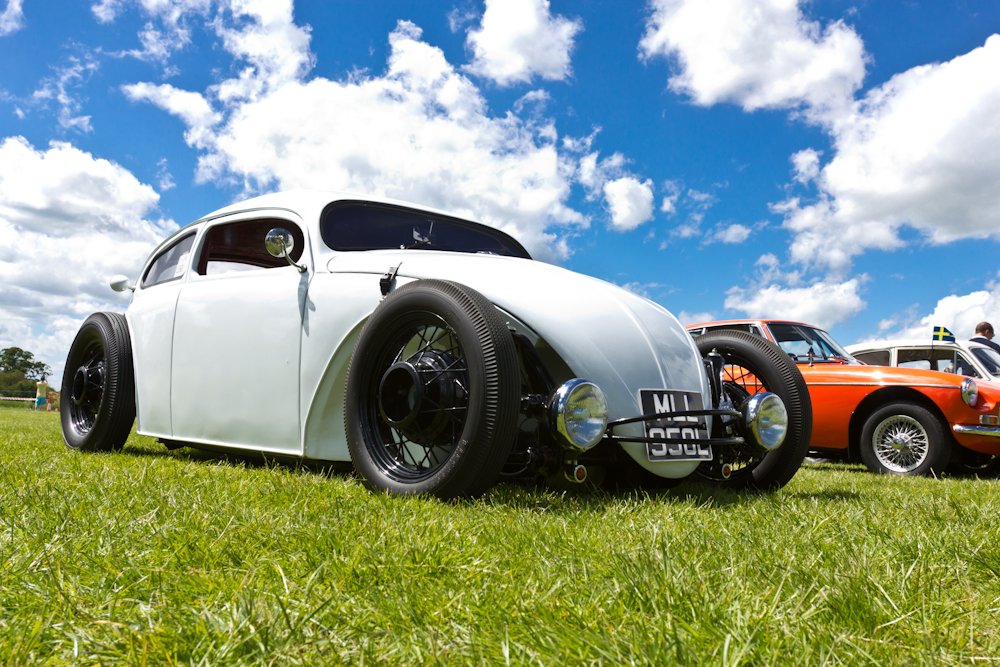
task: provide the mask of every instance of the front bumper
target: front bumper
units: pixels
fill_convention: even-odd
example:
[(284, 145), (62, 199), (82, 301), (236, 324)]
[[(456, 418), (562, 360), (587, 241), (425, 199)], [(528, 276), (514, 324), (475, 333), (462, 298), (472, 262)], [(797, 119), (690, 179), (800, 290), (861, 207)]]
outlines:
[(629, 442), (653, 444), (689, 444), (735, 446), (746, 444), (746, 440), (741, 436), (697, 438), (685, 437), (656, 437), (621, 435), (614, 433), (614, 429), (628, 424), (653, 422), (682, 427), (693, 427), (698, 430), (709, 431), (707, 423), (702, 421), (691, 423), (690, 418), (717, 417), (739, 421), (743, 416), (740, 411), (733, 409), (703, 409), (694, 410), (652, 413), (634, 417), (615, 420), (608, 423), (606, 431), (606, 438), (614, 442)]
[(970, 425), (956, 424), (951, 428), (955, 433), (960, 434), (983, 436), (996, 438), (1000, 438), (1000, 426), (990, 426)]

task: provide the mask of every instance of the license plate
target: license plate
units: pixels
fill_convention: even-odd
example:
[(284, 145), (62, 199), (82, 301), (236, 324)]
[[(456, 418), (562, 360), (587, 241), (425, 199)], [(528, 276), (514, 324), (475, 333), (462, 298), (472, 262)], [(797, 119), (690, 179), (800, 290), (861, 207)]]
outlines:
[[(712, 460), (713, 456), (711, 445), (698, 441), (708, 440), (709, 434), (705, 425), (705, 417), (682, 416), (678, 417), (645, 420), (644, 425), (646, 438), (683, 438), (689, 441), (677, 444), (655, 443), (646, 443), (648, 461), (695, 461)], [(690, 411), (703, 409), (701, 393), (672, 390), (640, 389), (639, 394), (643, 414)]]

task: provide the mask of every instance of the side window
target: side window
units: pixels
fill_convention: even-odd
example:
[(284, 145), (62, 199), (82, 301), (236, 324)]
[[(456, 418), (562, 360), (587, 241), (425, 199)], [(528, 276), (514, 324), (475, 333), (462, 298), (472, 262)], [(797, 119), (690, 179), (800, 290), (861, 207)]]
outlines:
[(898, 365), (904, 367), (926, 369), (972, 376), (978, 376), (971, 363), (960, 353), (956, 354), (954, 349), (941, 349), (919, 348), (921, 349), (899, 350), (898, 355)]
[(151, 263), (144, 276), (141, 284), (143, 288), (174, 280), (183, 276), (188, 264), (188, 260), (196, 234), (191, 233), (178, 241), (164, 251)]
[(982, 378), (982, 375), (976, 371), (974, 366), (970, 360), (963, 353), (959, 353), (955, 361), (957, 362), (956, 372), (962, 375), (979, 378)]
[(288, 266), (287, 259), (270, 256), (265, 247), (264, 240), (267, 232), (276, 227), (285, 228), (291, 232), (295, 244), (290, 257), (297, 263), (304, 251), (304, 236), (298, 226), (286, 220), (276, 219), (256, 219), (216, 225), (207, 230), (197, 266), (197, 272), (201, 275), (214, 275), (241, 270), (268, 268), (279, 268)]
[(897, 365), (906, 368), (912, 368), (926, 370), (939, 370), (937, 360), (932, 358), (931, 351), (928, 347), (919, 349), (900, 349), (897, 353)]
[(865, 352), (854, 354), (853, 356), (860, 361), (868, 365), (881, 366), (890, 366), (890, 353), (886, 350), (878, 350), (876, 351)]

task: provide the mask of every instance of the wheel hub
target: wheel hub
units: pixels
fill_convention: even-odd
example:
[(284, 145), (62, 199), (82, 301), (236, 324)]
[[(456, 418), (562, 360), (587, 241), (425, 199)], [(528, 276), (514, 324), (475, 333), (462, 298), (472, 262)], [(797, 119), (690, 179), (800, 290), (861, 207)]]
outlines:
[(890, 446), (898, 452), (907, 452), (910, 448), (910, 437), (906, 435), (896, 435), (891, 439)]
[(448, 353), (434, 350), (422, 351), (415, 359), (398, 362), (390, 366), (383, 374), (380, 382), (378, 400), (380, 414), (383, 420), (409, 440), (420, 443), (441, 444), (452, 439), (446, 427), (451, 423), (450, 412), (466, 403), (467, 397), (461, 372), (449, 370), (455, 366), (456, 358)]

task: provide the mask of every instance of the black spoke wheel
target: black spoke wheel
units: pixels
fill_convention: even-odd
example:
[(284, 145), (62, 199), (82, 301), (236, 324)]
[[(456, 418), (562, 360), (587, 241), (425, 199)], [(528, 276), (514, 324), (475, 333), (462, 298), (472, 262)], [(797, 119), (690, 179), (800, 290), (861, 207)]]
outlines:
[(741, 446), (716, 448), (714, 460), (702, 463), (696, 473), (703, 478), (732, 488), (775, 489), (785, 485), (799, 469), (808, 450), (812, 424), (812, 409), (807, 386), (799, 370), (782, 350), (766, 339), (740, 331), (717, 331), (695, 338), (699, 351), (704, 356), (714, 351), (722, 355), (724, 363), (724, 393), (738, 410), (755, 394), (766, 391), (776, 394), (784, 403), (788, 417), (788, 427), (783, 444), (776, 450), (768, 452), (749, 442)]
[(464, 286), (446, 281), (424, 280), (411, 283), (394, 291), (378, 306), (362, 330), (348, 370), (345, 424), (353, 464), (372, 489), (400, 494), (426, 493), (444, 498), (478, 495), (495, 482), (513, 446), (519, 413), (520, 387), (516, 349), (509, 331), (493, 305), (479, 293)]
[(120, 449), (128, 437), (135, 418), (135, 395), (132, 354), (129, 334), (124, 316), (117, 313), (95, 313), (85, 320), (72, 343), (67, 359), (61, 387), (61, 421), (64, 440), (70, 448), (90, 451)]

